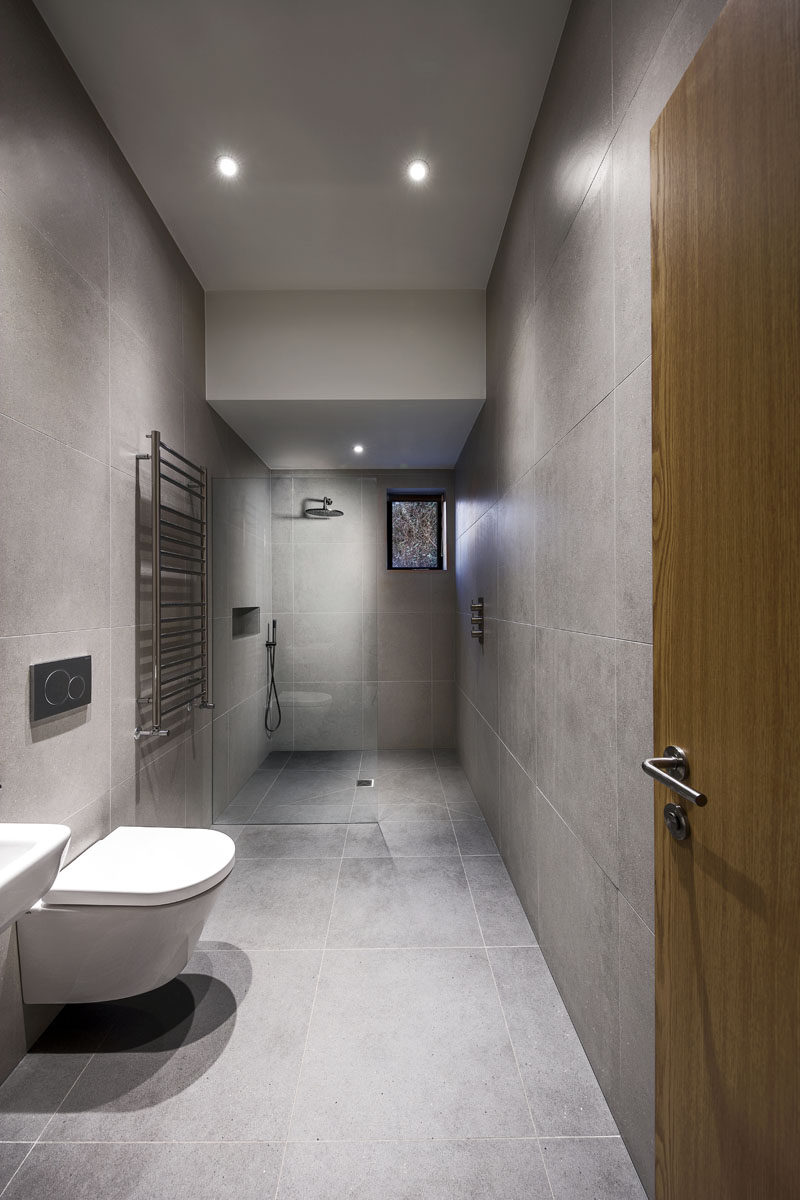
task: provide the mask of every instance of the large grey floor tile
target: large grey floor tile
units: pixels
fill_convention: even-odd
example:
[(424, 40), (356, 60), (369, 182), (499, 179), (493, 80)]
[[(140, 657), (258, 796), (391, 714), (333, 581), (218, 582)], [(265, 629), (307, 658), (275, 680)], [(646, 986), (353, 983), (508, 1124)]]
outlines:
[(346, 823), (349, 819), (353, 803), (353, 787), (346, 790), (310, 799), (296, 799), (285, 801), (274, 798), (270, 792), (248, 819), (248, 825), (285, 825)]
[(339, 867), (338, 860), (244, 859), (237, 862), (204, 928), (202, 944), (208, 949), (211, 943), (229, 944), (244, 950), (299, 949), (323, 946)]
[(502, 859), (498, 856), (470, 857), (464, 860), (464, 867), (470, 887), (486, 946), (499, 945), (505, 946), (536, 945), (536, 940)]
[(348, 771), (328, 769), (297, 769), (293, 771), (287, 766), (276, 781), (270, 791), (270, 800), (283, 803), (312, 800), (354, 788), (356, 774)]
[(120, 1024), (95, 1055), (46, 1131), (49, 1141), (218, 1141), (277, 1140), (285, 1137), (319, 969), (319, 951), (247, 955), (231, 950), (212, 954), (197, 952), (180, 978), (154, 992), (114, 1004)]
[(261, 801), (276, 781), (281, 773), (279, 770), (259, 770), (255, 771), (247, 782), (231, 800), (230, 808), (243, 808), (252, 802), (254, 807)]
[(89, 1054), (51, 1053), (28, 1053), (0, 1087), (0, 1141), (35, 1140), (43, 1131), (49, 1120), (90, 1060)]
[(617, 1130), (607, 1104), (541, 953), (537, 948), (490, 949), (489, 955), (537, 1130), (541, 1136), (582, 1136), (615, 1134)]
[(433, 751), (425, 749), (418, 750), (388, 750), (364, 751), (361, 762), (361, 773), (371, 775), (377, 778), (403, 771), (435, 768), (436, 762)]
[(337, 947), (481, 946), (482, 941), (461, 859), (399, 858), (346, 860), (342, 862), (327, 944)]
[(486, 855), (498, 855), (498, 850), (487, 824), (482, 816), (476, 817), (461, 817), (453, 814), (453, 824), (460, 851), (463, 856)]
[(493, 1137), (527, 1137), (533, 1129), (484, 950), (326, 951), (297, 1094), (289, 1140)]
[(398, 818), (390, 817), (377, 823), (352, 826), (349, 830), (344, 854), (344, 858), (458, 857), (459, 849), (449, 820), (433, 820)]
[(344, 772), (356, 778), (360, 768), (362, 753), (357, 750), (324, 750), (320, 751), (294, 751), (286, 762), (286, 769), (292, 773), (298, 770), (315, 770)]
[(554, 1200), (645, 1200), (645, 1192), (632, 1165), (624, 1145), (619, 1137), (545, 1140), (541, 1143)]
[(552, 1200), (538, 1144), (534, 1141), (486, 1140), (394, 1143), (292, 1144), (288, 1146), (277, 1200), (324, 1200), (345, 1196), (352, 1200), (421, 1200), (539, 1200)]
[(239, 1200), (260, 1200), (273, 1194), (281, 1164), (282, 1147), (266, 1144), (240, 1143), (224, 1145), (173, 1142), (165, 1144), (61, 1144), (43, 1143), (36, 1146), (6, 1193), (7, 1200), (51, 1200), (55, 1197), (68, 1197), (72, 1200), (181, 1200), (217, 1200), (221, 1197), (235, 1197)]
[(328, 824), (263, 826), (250, 824), (237, 839), (237, 860), (252, 858), (283, 859), (341, 859), (347, 828), (346, 824)]
[[(31, 1143), (19, 1142), (0, 1143), (0, 1190), (4, 1189), (31, 1148)], [(55, 1194), (52, 1189), (48, 1193), (48, 1200)], [(26, 1196), (28, 1193), (19, 1193)]]

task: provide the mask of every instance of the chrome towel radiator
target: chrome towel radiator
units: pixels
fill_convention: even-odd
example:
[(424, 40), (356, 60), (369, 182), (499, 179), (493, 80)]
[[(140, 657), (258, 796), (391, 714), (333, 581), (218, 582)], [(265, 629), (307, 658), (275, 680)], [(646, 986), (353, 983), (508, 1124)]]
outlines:
[[(208, 498), (207, 471), (162, 442), (160, 432), (154, 429), (148, 436), (151, 443), (150, 453), (137, 455), (138, 459), (151, 461), (152, 592), (152, 695), (139, 698), (139, 704), (151, 706), (151, 726), (137, 726), (133, 738), (169, 736), (170, 729), (162, 727), (162, 719), (182, 709), (190, 711), (193, 706), (214, 709), (209, 696)], [(161, 498), (165, 485), (171, 504)]]

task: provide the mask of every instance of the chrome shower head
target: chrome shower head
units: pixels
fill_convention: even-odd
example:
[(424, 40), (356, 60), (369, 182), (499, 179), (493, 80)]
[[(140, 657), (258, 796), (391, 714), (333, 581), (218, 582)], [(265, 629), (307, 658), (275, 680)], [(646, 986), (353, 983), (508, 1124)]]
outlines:
[(317, 508), (309, 507), (304, 510), (304, 516), (314, 518), (319, 518), (340, 517), (344, 515), (342, 510), (332, 508), (332, 499), (329, 497), (324, 497), (320, 500), (315, 498), (311, 498), (311, 503), (321, 504), (322, 508)]

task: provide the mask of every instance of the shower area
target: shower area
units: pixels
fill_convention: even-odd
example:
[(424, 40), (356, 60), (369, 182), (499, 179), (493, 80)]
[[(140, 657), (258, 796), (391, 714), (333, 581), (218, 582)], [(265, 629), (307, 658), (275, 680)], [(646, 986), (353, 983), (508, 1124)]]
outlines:
[[(433, 769), (434, 751), (451, 752), (455, 744), (455, 582), (453, 569), (452, 472), (273, 471), (260, 478), (215, 480), (212, 490), (213, 689), (216, 706), (213, 725), (213, 813), (218, 825), (373, 824), (382, 818), (390, 801), (386, 771)], [(391, 499), (400, 496), (419, 497), (421, 510), (441, 504), (440, 558), (420, 556), (420, 566), (408, 566), (396, 545), (392, 564)]]

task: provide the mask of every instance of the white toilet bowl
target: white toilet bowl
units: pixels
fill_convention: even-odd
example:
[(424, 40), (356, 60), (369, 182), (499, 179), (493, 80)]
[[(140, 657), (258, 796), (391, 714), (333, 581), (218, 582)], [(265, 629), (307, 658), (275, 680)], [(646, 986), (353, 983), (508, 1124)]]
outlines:
[(59, 873), (51, 890), (17, 922), (23, 999), (30, 1004), (81, 1003), (114, 1000), (152, 990), (170, 981), (185, 967), (222, 886), (234, 865), (235, 849), (232, 838), (215, 830), (121, 827), (94, 844)]

